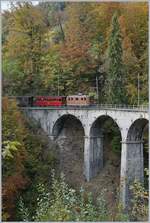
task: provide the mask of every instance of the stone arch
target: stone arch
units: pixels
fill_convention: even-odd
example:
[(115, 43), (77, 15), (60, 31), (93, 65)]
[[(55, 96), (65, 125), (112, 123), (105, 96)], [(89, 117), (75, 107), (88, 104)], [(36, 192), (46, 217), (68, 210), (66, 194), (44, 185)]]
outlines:
[(148, 120), (144, 118), (139, 118), (134, 121), (129, 128), (127, 135), (126, 141), (122, 141), (122, 159), (121, 176), (122, 180), (121, 181), (121, 194), (123, 203), (125, 207), (126, 207), (130, 206), (131, 198), (132, 197), (131, 193), (130, 186), (134, 181), (134, 180), (138, 180), (139, 182), (144, 183), (144, 168), (143, 147), (143, 142), (142, 138), (144, 127), (148, 124)]
[(143, 132), (145, 128), (148, 124), (148, 120), (144, 118), (138, 118), (140, 119), (136, 119), (131, 125), (128, 131), (126, 143), (127, 143), (128, 155), (129, 159), (128, 162), (129, 163), (128, 168), (128, 172), (130, 172), (130, 177), (131, 181), (136, 178), (137, 179), (142, 182), (144, 182), (144, 159), (143, 142), (144, 144), (143, 137)]
[(90, 178), (91, 178), (97, 175), (99, 171), (103, 168), (104, 160), (104, 155), (103, 151), (104, 143), (104, 130), (103, 128), (106, 121), (111, 120), (118, 130), (120, 134), (120, 142), (122, 139), (121, 129), (119, 126), (116, 121), (111, 117), (107, 115), (101, 115), (93, 122), (91, 127), (90, 130)]
[(141, 140), (142, 138), (143, 131), (145, 127), (148, 123), (148, 120), (144, 118), (140, 118), (140, 119), (135, 120), (131, 125), (128, 131), (127, 136), (127, 140), (130, 141), (132, 140), (137, 141)]
[(58, 146), (58, 154), (59, 160), (58, 167), (61, 173), (62, 171), (65, 175), (66, 182), (70, 182), (74, 185), (80, 185), (81, 181), (84, 181), (84, 170), (83, 172), (84, 164), (84, 141), (85, 131), (83, 125), (79, 119), (73, 115), (69, 114), (65, 114), (58, 118), (55, 123), (52, 130), (53, 139), (54, 139)]
[(83, 130), (85, 136), (85, 130), (81, 121), (75, 116), (71, 114), (66, 114), (64, 115), (63, 115), (56, 120), (54, 124), (52, 129), (52, 133), (54, 140), (58, 137), (61, 131), (64, 127), (65, 123), (70, 121), (70, 125), (72, 121), (72, 126), (73, 124), (73, 123), (77, 123)]
[(113, 121), (113, 123), (117, 126), (120, 131), (121, 137), (122, 138), (121, 128), (120, 127), (116, 120), (112, 117), (108, 115), (102, 115), (96, 118), (96, 119), (92, 124), (90, 131), (90, 135), (92, 136), (93, 132), (95, 135), (94, 130), (94, 128), (100, 127), (101, 128), (105, 122), (106, 121), (109, 119)]

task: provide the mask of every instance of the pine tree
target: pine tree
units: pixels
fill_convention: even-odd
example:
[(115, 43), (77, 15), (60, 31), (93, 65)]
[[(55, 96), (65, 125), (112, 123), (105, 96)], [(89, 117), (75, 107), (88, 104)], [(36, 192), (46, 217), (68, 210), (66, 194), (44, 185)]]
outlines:
[(106, 91), (107, 99), (108, 103), (117, 104), (124, 104), (126, 100), (125, 91), (124, 80), (125, 82), (125, 72), (123, 63), (122, 58), (123, 54), (122, 45), (122, 40), (120, 28), (118, 20), (118, 16), (117, 13), (115, 13), (112, 18), (111, 32), (110, 33), (108, 45), (108, 59), (109, 63), (108, 70), (108, 75)]

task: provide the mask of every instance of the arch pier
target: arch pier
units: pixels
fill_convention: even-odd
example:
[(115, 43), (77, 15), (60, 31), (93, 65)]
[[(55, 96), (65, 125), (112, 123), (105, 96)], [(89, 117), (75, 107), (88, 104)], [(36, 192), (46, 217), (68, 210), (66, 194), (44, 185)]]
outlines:
[(102, 134), (99, 136), (86, 136), (84, 140), (84, 174), (87, 181), (91, 181), (89, 180), (96, 176), (103, 167), (103, 136)]

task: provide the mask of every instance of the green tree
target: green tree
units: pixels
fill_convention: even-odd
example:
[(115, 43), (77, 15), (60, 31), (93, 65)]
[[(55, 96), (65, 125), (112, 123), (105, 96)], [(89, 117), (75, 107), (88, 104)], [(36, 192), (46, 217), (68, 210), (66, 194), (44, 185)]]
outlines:
[(108, 102), (110, 103), (119, 104), (124, 103), (126, 102), (125, 89), (124, 87), (125, 73), (124, 67), (122, 59), (123, 52), (122, 47), (122, 40), (120, 28), (118, 20), (118, 16), (117, 13), (115, 13), (112, 18), (111, 30), (109, 38), (108, 47), (108, 59), (109, 63), (108, 68), (107, 87), (106, 88), (107, 92), (106, 93)]

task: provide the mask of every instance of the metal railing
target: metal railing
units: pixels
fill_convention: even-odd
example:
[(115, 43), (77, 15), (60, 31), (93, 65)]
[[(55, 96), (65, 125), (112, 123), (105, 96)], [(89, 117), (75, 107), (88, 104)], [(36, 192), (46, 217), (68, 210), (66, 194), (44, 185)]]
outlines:
[(148, 111), (148, 105), (138, 105), (140, 106), (136, 105), (132, 105), (118, 104), (120, 105), (116, 104), (97, 104), (99, 105), (95, 105), (99, 108), (113, 109), (117, 109), (121, 110), (119, 109), (123, 110), (121, 109), (126, 110), (143, 110)]

